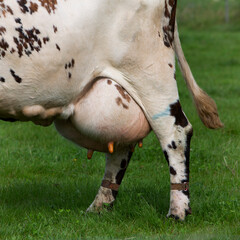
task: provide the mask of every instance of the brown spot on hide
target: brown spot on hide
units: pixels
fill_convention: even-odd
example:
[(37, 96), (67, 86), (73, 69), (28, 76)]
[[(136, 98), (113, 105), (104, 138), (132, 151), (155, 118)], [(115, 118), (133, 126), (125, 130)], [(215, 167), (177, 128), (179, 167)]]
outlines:
[[(38, 12), (38, 10), (40, 6), (38, 4), (31, 1), (30, 2), (26, 0), (17, 0), (18, 6), (19, 4), (20, 9), (24, 14), (28, 13), (32, 14), (36, 12)], [(55, 11), (57, 3), (57, 0), (38, 0), (43, 8), (46, 9), (49, 14), (50, 14)]]
[(16, 37), (13, 37), (14, 43), (16, 44), (19, 56), (20, 57), (24, 56), (23, 55), (23, 47), (21, 43), (20, 43)]
[(122, 100), (119, 96), (117, 99), (116, 97), (116, 102), (119, 107), (120, 105), (122, 101)]
[(173, 68), (173, 65), (171, 63), (167, 64), (171, 67), (169, 68)]
[(31, 14), (38, 11), (38, 5), (35, 3), (30, 2), (30, 8), (29, 6), (30, 12)]
[(173, 149), (177, 149), (176, 143), (173, 141), (172, 140), (172, 145)]
[(58, 44), (56, 44), (56, 48), (60, 51), (61, 50)]
[[(39, 52), (42, 47), (42, 43), (40, 37), (39, 39), (39, 35), (42, 33), (38, 29), (34, 27), (31, 29), (24, 29), (20, 19), (15, 19), (16, 22), (22, 25), (18, 26), (20, 27), (15, 28), (16, 32), (18, 32), (18, 37), (13, 37), (13, 40), (16, 45), (19, 57), (22, 57), (24, 53), (28, 56), (32, 54), (32, 52), (36, 51)], [(12, 49), (11, 52), (13, 52)]]
[(173, 6), (175, 5), (177, 1), (175, 0), (169, 0), (169, 4), (171, 7), (175, 7)]
[(7, 7), (7, 12), (8, 12), (12, 15), (13, 15), (13, 11), (12, 10), (8, 5)]
[(188, 121), (183, 112), (179, 101), (177, 101), (177, 102), (171, 105), (170, 104), (170, 108), (171, 116), (175, 117), (175, 125), (180, 125), (182, 127), (186, 127), (188, 125)]
[(13, 11), (9, 6), (5, 4), (3, 0), (0, 0), (0, 19), (2, 17), (6, 17), (6, 14), (9, 13), (12, 15), (13, 15)]
[(22, 81), (22, 79), (17, 75), (15, 73), (11, 68), (10, 71), (10, 72), (13, 77), (17, 83), (21, 83)]
[(123, 108), (128, 109), (129, 107), (125, 104), (123, 102), (121, 98), (119, 96), (117, 99), (116, 97), (116, 102), (118, 106), (122, 105)]
[(172, 167), (170, 167), (170, 174), (172, 175), (176, 175), (177, 174), (174, 168)]
[(120, 86), (116, 84), (115, 85), (115, 86), (123, 98), (124, 99), (128, 101), (126, 102), (130, 102), (131, 100), (131, 99), (127, 92)]
[(73, 58), (71, 61), (65, 64), (65, 69), (69, 69), (74, 67), (75, 65), (75, 61)]
[(15, 21), (16, 23), (21, 24), (22, 24), (21, 19), (20, 18), (16, 18)]
[(189, 181), (189, 168), (190, 152), (190, 145), (191, 139), (193, 135), (193, 129), (191, 128), (187, 135), (186, 143), (186, 147), (184, 153), (186, 161), (186, 167), (185, 171), (186, 177), (186, 181)]
[(54, 32), (55, 34), (58, 30), (56, 26), (54, 24), (53, 26)]
[(169, 3), (172, 8), (170, 22), (169, 21), (170, 29), (171, 30), (173, 34), (173, 39), (174, 37), (175, 21), (176, 16), (176, 12), (177, 0), (169, 0)]
[(54, 14), (57, 4), (57, 0), (40, 0), (38, 1), (42, 4), (40, 5), (45, 8), (50, 15), (52, 11)]
[(73, 58), (71, 61), (72, 68), (73, 68), (75, 64), (75, 60)]
[(164, 44), (165, 46), (169, 48), (171, 47), (171, 46), (170, 42), (169, 44), (168, 35), (167, 31), (168, 33), (167, 28), (168, 27), (163, 27), (164, 35), (164, 40), (163, 38)]
[(9, 47), (9, 44), (2, 38), (0, 42), (0, 48), (6, 51)]
[(50, 40), (49, 37), (44, 37), (43, 40), (43, 41), (45, 45), (47, 41), (48, 42)]
[(10, 52), (12, 54), (16, 51), (13, 47)]
[(126, 104), (122, 103), (123, 108), (128, 109), (129, 108)]
[(130, 161), (132, 154), (132, 152), (129, 152), (128, 155), (128, 160), (125, 168), (121, 169), (116, 176), (116, 183), (120, 185), (124, 176), (125, 173), (128, 165)]
[(171, 16), (169, 11), (168, 8), (167, 0), (165, 0), (165, 9), (164, 14), (166, 18), (170, 18)]
[(0, 36), (3, 36), (5, 34), (6, 30), (6, 28), (1, 26), (0, 29)]
[(18, 5), (19, 3), (20, 11), (21, 9), (22, 13), (26, 14), (24, 13), (29, 12), (29, 10), (27, 6), (27, 0), (17, 0)]
[(74, 59), (70, 59), (72, 60), (67, 63), (65, 63), (64, 67), (67, 71), (68, 68), (69, 70), (67, 73), (67, 75), (69, 79), (72, 78), (72, 73), (69, 71), (71, 71), (71, 67), (72, 69), (75, 65), (75, 60)]
[(111, 85), (112, 83), (112, 81), (108, 79), (107, 81), (108, 85)]
[[(169, 0), (169, 1), (167, 4), (167, 0), (165, 0), (165, 11), (164, 13), (165, 17), (169, 19), (169, 21), (168, 25), (164, 26), (163, 25), (163, 29), (164, 35), (163, 40), (166, 47), (171, 47), (174, 39), (174, 30), (175, 26), (176, 10), (177, 0)], [(170, 13), (168, 5), (169, 3), (171, 10), (171, 12)]]
[(2, 38), (0, 41), (0, 59), (5, 57), (7, 49), (9, 48), (9, 44)]
[(166, 160), (169, 166), (169, 157), (167, 151), (165, 151), (163, 152)]

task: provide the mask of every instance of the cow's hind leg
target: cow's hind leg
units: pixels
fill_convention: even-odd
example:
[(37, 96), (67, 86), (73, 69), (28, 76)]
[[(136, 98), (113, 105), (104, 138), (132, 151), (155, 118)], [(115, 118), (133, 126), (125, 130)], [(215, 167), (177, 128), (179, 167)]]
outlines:
[(102, 183), (96, 196), (93, 202), (87, 210), (89, 212), (101, 211), (104, 208), (111, 208), (117, 196), (119, 188), (132, 155), (132, 152), (130, 147), (128, 147), (121, 150), (117, 151), (112, 154), (108, 153), (106, 155), (106, 165), (104, 177), (102, 181)]
[(170, 194), (170, 207), (168, 217), (172, 217), (176, 219), (184, 220), (185, 216), (191, 213), (189, 194), (189, 164), (190, 142), (193, 131), (191, 125), (187, 119), (181, 108), (179, 101), (177, 101), (169, 106), (169, 115), (156, 120), (161, 126), (163, 130), (158, 137), (159, 137), (164, 154), (169, 166), (171, 187)]

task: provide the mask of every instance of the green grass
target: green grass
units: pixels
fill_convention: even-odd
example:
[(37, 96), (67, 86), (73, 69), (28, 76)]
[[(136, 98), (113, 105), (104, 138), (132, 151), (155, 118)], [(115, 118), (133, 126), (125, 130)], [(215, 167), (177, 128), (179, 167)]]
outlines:
[[(75, 147), (58, 136), (53, 128), (42, 129), (31, 124), (20, 124), (1, 124), (1, 163), (2, 167), (0, 171), (0, 239), (74, 239), (99, 238), (108, 239), (112, 238), (159, 239), (220, 239), (239, 239), (240, 209), (239, 196), (239, 173), (238, 168), (239, 150), (235, 148), (239, 142), (237, 135), (229, 134), (228, 124), (224, 130), (216, 132), (206, 130), (200, 125), (195, 127), (195, 135), (192, 142), (191, 181), (191, 191), (193, 214), (183, 223), (176, 222), (165, 218), (168, 209), (169, 199), (169, 177), (166, 163), (159, 148), (159, 144), (152, 133), (145, 141), (144, 149), (136, 151), (121, 188), (118, 200), (112, 212), (105, 212), (101, 215), (91, 214), (86, 215), (85, 210), (94, 198), (102, 178), (104, 167), (104, 155), (96, 153), (91, 161), (86, 159), (86, 151)], [(191, 104), (185, 103), (186, 108), (192, 109)], [(225, 159), (229, 167), (225, 166), (224, 159)], [(226, 119), (225, 124), (229, 123)]]
[(180, 27), (182, 43), (185, 53), (197, 81), (217, 102), (221, 118), (225, 125), (224, 129), (216, 131), (209, 130), (204, 127), (198, 118), (190, 97), (179, 71), (177, 77), (182, 106), (194, 129), (194, 135), (192, 140), (190, 165), (191, 173), (191, 203), (193, 214), (183, 223), (165, 218), (169, 205), (169, 175), (167, 165), (154, 134), (150, 134), (144, 142), (144, 148), (136, 150), (121, 187), (116, 204), (111, 212), (105, 212), (99, 215), (95, 214), (85, 214), (86, 209), (95, 197), (103, 175), (105, 162), (103, 154), (95, 153), (92, 160), (86, 160), (86, 150), (80, 149), (60, 137), (52, 127), (46, 128), (37, 127), (30, 123), (16, 123), (12, 124), (1, 122), (0, 129), (0, 146), (1, 150), (0, 161), (0, 239), (133, 239), (224, 239), (240, 239), (240, 127), (239, 123), (240, 89), (239, 78), (240, 74), (239, 61), (240, 44), (240, 32), (231, 26), (222, 28), (218, 26), (193, 29), (192, 26)]
[(177, 12), (179, 25), (183, 25), (189, 28), (194, 29), (198, 29), (215, 28), (219, 26), (237, 29), (239, 30), (240, 26), (239, 24), (240, 20), (240, 0), (229, 0), (229, 22), (228, 26), (225, 22), (225, 0), (178, 0), (178, 8)]

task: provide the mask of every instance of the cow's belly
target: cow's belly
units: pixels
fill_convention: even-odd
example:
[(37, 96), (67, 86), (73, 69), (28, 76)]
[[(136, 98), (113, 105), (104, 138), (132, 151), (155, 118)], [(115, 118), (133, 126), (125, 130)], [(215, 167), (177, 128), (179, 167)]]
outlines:
[[(78, 0), (58, 1), (55, 7), (47, 8), (48, 4), (44, 5), (36, 0), (21, 2), (17, 1), (5, 0), (3, 5), (12, 9), (14, 14), (8, 12), (1, 18), (0, 45), (0, 119), (15, 119), (25, 121), (30, 120), (42, 125), (47, 125), (66, 107), (77, 97), (87, 91), (94, 79), (100, 76), (107, 76), (113, 78), (123, 86), (143, 108), (139, 95), (142, 87), (136, 77), (139, 73), (139, 65), (147, 71), (152, 67), (153, 60), (142, 63), (142, 59), (150, 59), (144, 55), (151, 56), (149, 48), (142, 52), (139, 37), (142, 33), (147, 36), (146, 32), (153, 23), (147, 19), (155, 9), (155, 5), (159, 5), (159, 1), (146, 1), (128, 0), (120, 1)], [(156, 30), (154, 37), (148, 42), (144, 46), (159, 46), (159, 37)], [(38, 10), (33, 12), (29, 10), (30, 3), (38, 4)], [(121, 76), (125, 75), (130, 77), (128, 82)], [(151, 51), (156, 52), (154, 47)]]
[(88, 149), (106, 152), (108, 151), (108, 142), (114, 142), (114, 148), (121, 148), (121, 146), (129, 145), (133, 144), (147, 136), (150, 131), (150, 126), (144, 114), (139, 106), (121, 86), (109, 79), (103, 79), (97, 81), (86, 95), (76, 102), (75, 105), (74, 115), (68, 120), (56, 120), (55, 123), (57, 130), (65, 137), (79, 145)]

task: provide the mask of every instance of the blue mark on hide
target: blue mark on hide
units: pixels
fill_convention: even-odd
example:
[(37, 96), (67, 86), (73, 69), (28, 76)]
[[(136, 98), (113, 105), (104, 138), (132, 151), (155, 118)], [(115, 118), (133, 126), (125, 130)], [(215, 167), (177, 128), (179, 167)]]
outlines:
[(170, 108), (168, 105), (167, 109), (162, 112), (159, 113), (154, 115), (152, 118), (154, 120), (158, 120), (156, 119), (163, 117), (171, 115), (170, 114)]

